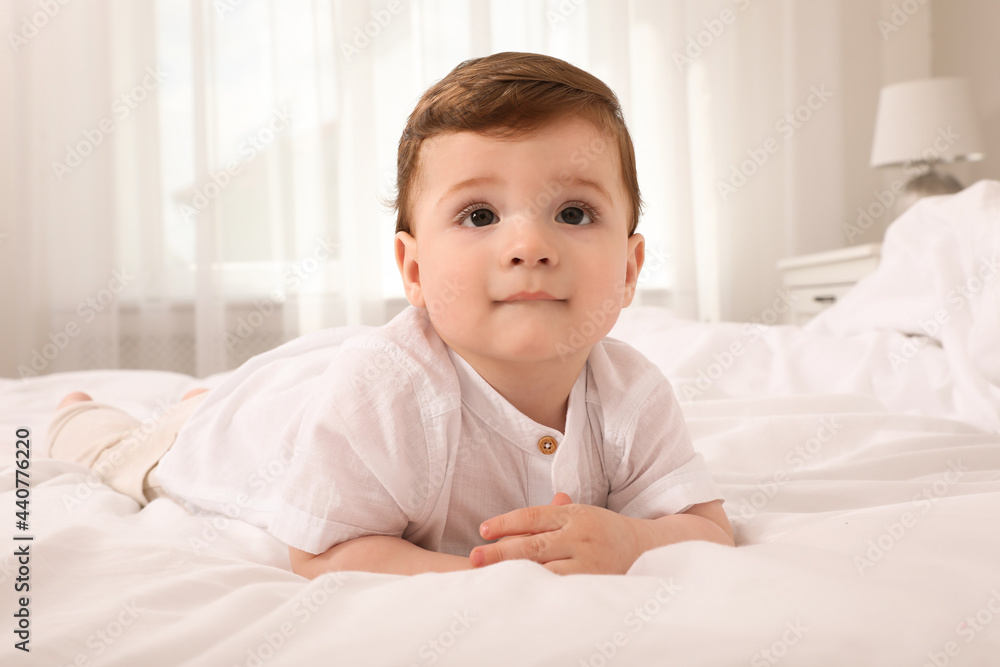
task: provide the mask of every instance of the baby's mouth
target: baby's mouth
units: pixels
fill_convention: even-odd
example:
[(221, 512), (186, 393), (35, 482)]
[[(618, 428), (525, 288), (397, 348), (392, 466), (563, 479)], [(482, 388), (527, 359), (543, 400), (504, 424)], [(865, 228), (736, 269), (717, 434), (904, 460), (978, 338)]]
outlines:
[(533, 301), (563, 301), (543, 291), (538, 291), (534, 292), (520, 292), (513, 295), (509, 296), (502, 300), (503, 303), (528, 302)]

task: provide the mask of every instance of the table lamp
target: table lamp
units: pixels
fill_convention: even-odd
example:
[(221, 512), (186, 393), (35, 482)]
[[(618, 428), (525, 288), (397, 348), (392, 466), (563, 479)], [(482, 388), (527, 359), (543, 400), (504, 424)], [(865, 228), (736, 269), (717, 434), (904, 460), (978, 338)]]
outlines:
[(964, 188), (952, 175), (938, 173), (934, 167), (939, 163), (982, 160), (983, 144), (967, 83), (962, 78), (935, 78), (905, 82), (886, 86), (881, 90), (871, 157), (871, 167), (902, 166), (910, 176), (899, 202), (900, 212), (922, 196), (952, 194)]

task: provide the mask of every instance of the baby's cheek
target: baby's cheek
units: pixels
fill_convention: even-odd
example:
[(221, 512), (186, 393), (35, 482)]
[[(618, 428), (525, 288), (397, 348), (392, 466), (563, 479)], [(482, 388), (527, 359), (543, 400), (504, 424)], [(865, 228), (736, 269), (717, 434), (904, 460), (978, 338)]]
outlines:
[(461, 302), (469, 297), (469, 281), (458, 274), (450, 273), (437, 276), (427, 282), (424, 293), (427, 308), (432, 318), (436, 318), (443, 322), (446, 320), (451, 321), (461, 310)]

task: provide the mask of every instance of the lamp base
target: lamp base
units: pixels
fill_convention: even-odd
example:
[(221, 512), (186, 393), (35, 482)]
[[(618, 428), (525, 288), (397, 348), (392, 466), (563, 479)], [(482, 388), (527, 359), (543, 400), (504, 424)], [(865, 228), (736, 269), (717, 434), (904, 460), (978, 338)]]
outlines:
[(934, 169), (933, 165), (929, 165), (927, 171), (913, 177), (905, 184), (903, 192), (897, 201), (897, 215), (902, 213), (923, 197), (954, 194), (964, 189), (963, 185), (953, 176), (949, 174), (941, 174)]

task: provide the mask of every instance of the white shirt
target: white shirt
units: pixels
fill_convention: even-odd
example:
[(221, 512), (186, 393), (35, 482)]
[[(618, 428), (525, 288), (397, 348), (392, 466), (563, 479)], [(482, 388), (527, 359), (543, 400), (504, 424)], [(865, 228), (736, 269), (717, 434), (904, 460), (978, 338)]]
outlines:
[[(530, 505), (548, 505), (557, 491), (566, 492), (574, 502), (606, 507), (627, 516), (649, 519), (684, 511), (693, 505), (721, 498), (700, 455), (695, 453), (677, 400), (660, 370), (630, 346), (609, 338), (595, 345), (569, 396), (565, 434), (537, 423), (518, 411), (439, 338), (422, 309), (410, 307), (386, 325), (347, 340), (340, 329), (295, 340), (248, 362), (199, 407), (157, 469), (160, 482), (170, 495), (196, 509), (222, 513), (260, 525), (289, 545), (317, 555), (344, 541), (365, 535), (389, 535), (404, 538), (428, 550), (463, 555), (484, 542), (477, 532), (482, 520)], [(547, 437), (555, 441), (555, 453), (543, 453), (539, 441)]]

